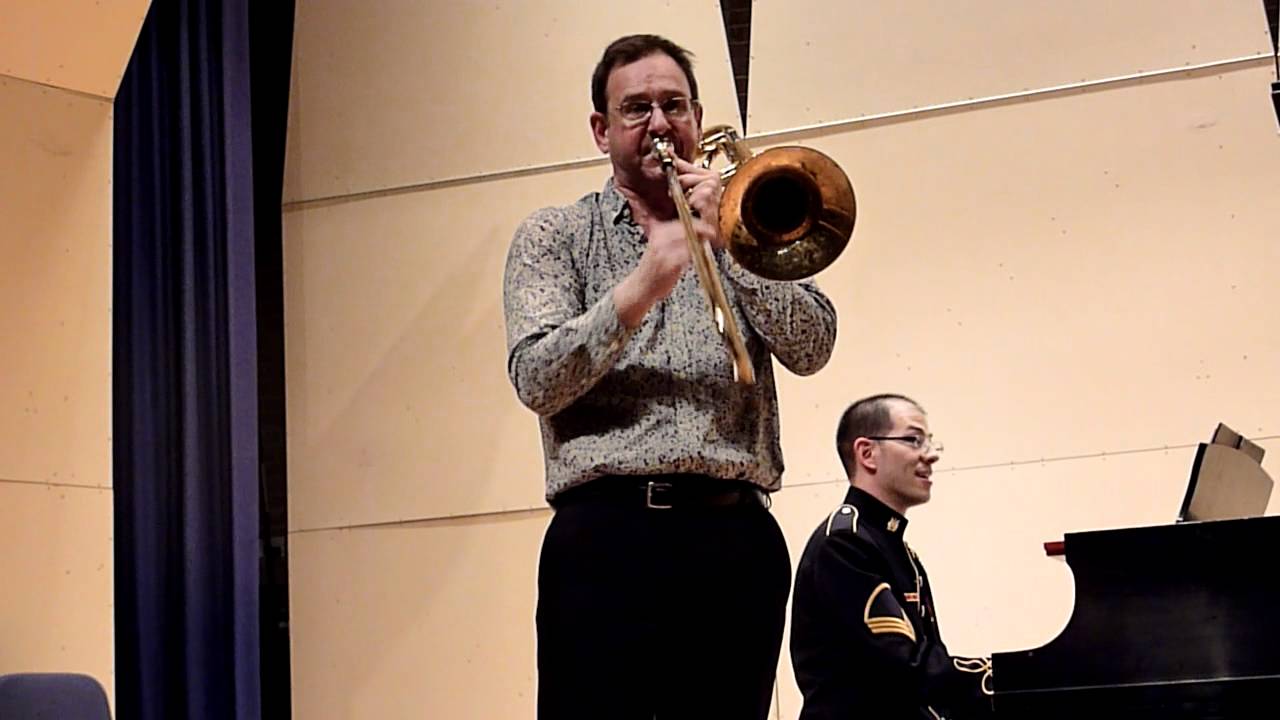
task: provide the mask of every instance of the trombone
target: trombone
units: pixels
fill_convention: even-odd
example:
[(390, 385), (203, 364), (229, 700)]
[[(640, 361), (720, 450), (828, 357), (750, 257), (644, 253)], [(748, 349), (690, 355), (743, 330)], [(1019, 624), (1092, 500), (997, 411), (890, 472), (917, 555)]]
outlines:
[[(719, 210), (719, 232), (734, 259), (749, 272), (774, 281), (792, 281), (810, 277), (834, 262), (848, 244), (856, 220), (856, 200), (849, 178), (831, 158), (813, 149), (796, 146), (775, 147), (755, 155), (732, 127), (721, 124), (707, 129), (700, 140), (697, 162), (706, 169), (720, 153), (729, 163), (719, 171), (723, 188)], [(696, 236), (688, 203), (674, 167), (674, 150), (669, 138), (654, 137), (653, 146), (668, 178), (668, 189), (684, 229), (693, 263), (712, 310), (713, 319), (734, 361), (735, 379), (744, 384), (754, 384), (755, 374), (749, 353), (723, 290), (710, 246)]]

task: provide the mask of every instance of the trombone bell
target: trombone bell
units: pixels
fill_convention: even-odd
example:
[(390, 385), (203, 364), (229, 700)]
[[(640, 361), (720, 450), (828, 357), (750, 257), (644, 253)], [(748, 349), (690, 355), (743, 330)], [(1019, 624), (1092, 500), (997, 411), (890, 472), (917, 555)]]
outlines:
[(776, 147), (754, 155), (729, 126), (716, 126), (704, 132), (702, 166), (707, 167), (718, 152), (723, 152), (730, 163), (720, 174), (726, 178), (719, 211), (719, 230), (735, 260), (752, 273), (771, 280), (792, 281), (810, 277), (828, 266), (843, 252), (851, 237), (856, 217), (856, 200), (849, 178), (831, 158), (816, 150), (798, 146)]
[[(856, 211), (854, 193), (848, 177), (831, 158), (816, 150), (797, 146), (777, 147), (754, 155), (731, 127), (722, 124), (704, 131), (699, 148), (701, 166), (708, 169), (716, 155), (723, 153), (729, 163), (720, 173), (723, 188), (719, 209), (719, 231), (735, 261), (752, 273), (771, 280), (790, 281), (807, 278), (831, 264), (847, 246), (854, 226)], [(710, 247), (695, 235), (691, 213), (674, 169), (673, 149), (669, 139), (654, 137), (654, 152), (662, 163), (668, 182), (668, 190), (684, 228), (692, 261), (708, 299), (714, 319), (733, 360), (736, 380), (744, 384), (755, 383), (754, 366), (725, 294)]]

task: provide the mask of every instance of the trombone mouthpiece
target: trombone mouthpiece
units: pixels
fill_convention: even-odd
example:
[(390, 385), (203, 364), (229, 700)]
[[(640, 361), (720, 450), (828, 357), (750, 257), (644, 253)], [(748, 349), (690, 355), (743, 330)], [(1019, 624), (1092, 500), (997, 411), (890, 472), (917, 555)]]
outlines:
[(664, 166), (669, 166), (673, 164), (673, 145), (669, 138), (654, 135), (652, 139), (654, 153)]

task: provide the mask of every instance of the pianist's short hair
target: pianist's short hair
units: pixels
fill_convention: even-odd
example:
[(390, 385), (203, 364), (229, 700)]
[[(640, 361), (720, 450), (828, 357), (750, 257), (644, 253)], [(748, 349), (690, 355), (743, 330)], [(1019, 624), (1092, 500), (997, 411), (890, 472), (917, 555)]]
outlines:
[(889, 406), (890, 401), (905, 401), (924, 412), (923, 407), (913, 399), (899, 394), (886, 393), (866, 397), (851, 404), (841, 416), (836, 433), (836, 448), (846, 473), (851, 475), (855, 467), (853, 452), (853, 443), (857, 438), (882, 435), (892, 430), (892, 423)]

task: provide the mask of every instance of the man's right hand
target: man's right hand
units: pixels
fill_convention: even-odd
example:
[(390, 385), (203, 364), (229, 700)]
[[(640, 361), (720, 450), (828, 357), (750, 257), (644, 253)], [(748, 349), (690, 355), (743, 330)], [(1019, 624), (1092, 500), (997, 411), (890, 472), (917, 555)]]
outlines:
[[(637, 327), (651, 308), (669, 295), (691, 262), (688, 243), (681, 222), (677, 219), (649, 223), (645, 230), (647, 241), (645, 250), (635, 269), (615, 287), (613, 296), (620, 320), (628, 329)], [(695, 217), (694, 226), (699, 238), (710, 240), (717, 231), (707, 222)]]

